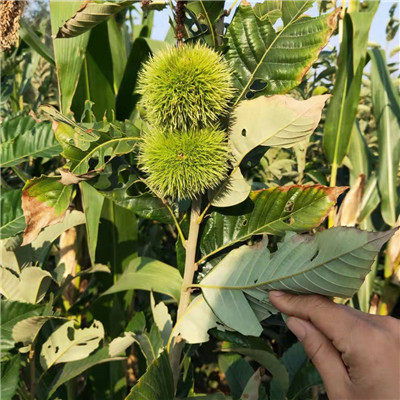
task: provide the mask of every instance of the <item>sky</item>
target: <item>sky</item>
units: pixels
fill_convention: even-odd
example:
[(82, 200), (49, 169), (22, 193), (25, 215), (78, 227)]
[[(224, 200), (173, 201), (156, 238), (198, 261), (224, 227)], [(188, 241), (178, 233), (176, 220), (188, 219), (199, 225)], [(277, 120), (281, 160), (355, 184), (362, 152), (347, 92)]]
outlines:
[[(399, 31), (393, 40), (389, 42), (386, 41), (386, 35), (385, 30), (389, 17), (389, 10), (391, 6), (395, 1), (393, 0), (381, 0), (379, 7), (376, 13), (370, 30), (369, 41), (372, 43), (379, 43), (389, 56), (391, 50), (400, 45), (400, 38)], [(163, 40), (169, 28), (168, 20), (169, 14), (169, 10), (163, 10), (163, 11), (155, 13), (154, 27), (152, 36), (154, 39)], [(317, 15), (317, 8), (315, 7), (309, 11), (309, 15)], [(400, 18), (400, 7), (397, 7), (397, 18)], [(228, 8), (233, 1), (226, 1), (226, 8)], [(397, 57), (397, 61), (399, 61), (399, 53), (394, 57)]]

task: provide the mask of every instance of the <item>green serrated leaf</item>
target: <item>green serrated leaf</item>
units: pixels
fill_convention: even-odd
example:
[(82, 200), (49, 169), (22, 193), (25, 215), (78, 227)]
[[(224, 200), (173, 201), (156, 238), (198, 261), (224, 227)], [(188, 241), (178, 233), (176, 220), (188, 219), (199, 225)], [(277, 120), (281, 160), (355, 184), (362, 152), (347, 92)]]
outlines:
[(248, 203), (242, 204), (235, 208), (223, 209), (212, 213), (206, 222), (200, 244), (200, 248), (202, 256), (199, 262), (204, 261), (211, 256), (239, 242), (245, 241), (257, 234), (271, 234), (280, 235), (287, 231), (307, 231), (321, 224), (335, 204), (338, 197), (346, 188), (337, 187), (331, 188), (319, 185), (311, 186), (302, 186), (297, 185), (273, 188), (252, 192)]
[(1, 219), (0, 235), (0, 239), (2, 239), (14, 236), (23, 231), (25, 227), (25, 220), (21, 206), (21, 200), (22, 190), (12, 190), (7, 192), (3, 192), (0, 199), (0, 209), (2, 210)]
[(56, 34), (56, 38), (70, 38), (78, 36), (86, 32), (107, 19), (134, 3), (134, 1), (118, 1), (110, 2), (112, 1), (97, 2), (91, 1), (83, 4), (74, 15), (67, 19), (64, 23), (58, 30)]
[(288, 234), (275, 253), (271, 255), (268, 249), (266, 239), (253, 246), (244, 246), (232, 251), (196, 286), (201, 287), (206, 301), (218, 318), (227, 326), (245, 335), (259, 336), (262, 330), (259, 321), (276, 311), (268, 299), (268, 290), (288, 290), (294, 293), (313, 293), (344, 298), (352, 296), (360, 287), (382, 245), (394, 234), (394, 230), (383, 232), (369, 232), (347, 227), (338, 227), (319, 232), (313, 236)]
[(17, 115), (5, 119), (2, 123), (0, 130), (0, 134), (2, 141), (0, 145), (0, 165), (4, 168), (17, 165), (25, 161), (30, 157), (50, 157), (60, 154), (61, 148), (55, 139), (50, 123), (44, 122), (38, 123), (30, 116)]
[(90, 182), (101, 194), (118, 205), (132, 211), (137, 215), (143, 218), (154, 220), (164, 223), (170, 224), (174, 223), (171, 215), (162, 200), (150, 194), (140, 181), (132, 169), (126, 164), (120, 164), (119, 160), (115, 160), (115, 164), (113, 161), (106, 166), (104, 170), (95, 181)]
[(238, 90), (235, 105), (243, 98), (251, 98), (260, 94), (268, 95), (285, 93), (300, 83), (303, 76), (317, 58), (320, 51), (325, 45), (335, 28), (338, 11), (325, 15), (313, 18), (301, 16), (311, 6), (309, 1), (304, 2), (284, 1), (282, 5), (282, 13), (285, 24), (280, 30), (275, 31), (269, 19), (260, 20), (250, 5), (240, 5), (237, 10), (227, 32), (228, 50), (226, 57), (233, 70), (234, 82)]
[(21, 359), (19, 354), (12, 357), (7, 363), (2, 362), (1, 377), (1, 381), (0, 396), (2, 400), (11, 400), (13, 399), (18, 386), (19, 378), (19, 374)]
[[(224, 1), (201, 1), (193, 1), (188, 3), (187, 8), (189, 10), (193, 13), (196, 19), (195, 24), (197, 31), (192, 33), (199, 34), (199, 26), (201, 27), (201, 37), (209, 46), (217, 48), (222, 42), (222, 36), (221, 27), (223, 27), (223, 21), (218, 19), (223, 15), (224, 7)], [(191, 25), (188, 29), (192, 29)]]
[(1, 316), (1, 324), (0, 331), (1, 335), (0, 348), (2, 352), (6, 351), (14, 347), (14, 341), (12, 337), (12, 331), (15, 325), (20, 321), (30, 317), (36, 316), (40, 316), (44, 310), (45, 306), (6, 300), (0, 300)]

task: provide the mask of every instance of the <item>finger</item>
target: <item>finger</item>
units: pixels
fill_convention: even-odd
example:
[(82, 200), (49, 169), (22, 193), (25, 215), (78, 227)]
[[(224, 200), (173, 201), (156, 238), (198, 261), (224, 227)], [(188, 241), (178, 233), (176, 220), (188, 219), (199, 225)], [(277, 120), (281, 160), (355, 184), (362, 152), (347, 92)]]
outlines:
[(317, 295), (295, 295), (278, 291), (271, 291), (269, 295), (269, 299), (276, 308), (287, 315), (298, 317), (302, 319), (311, 321), (315, 327), (336, 344), (340, 344), (343, 338), (346, 338), (349, 332), (353, 329), (362, 327), (363, 319), (361, 313), (348, 307), (336, 304), (329, 300), (325, 297)]
[(295, 317), (289, 317), (287, 321), (288, 328), (295, 334), (303, 345), (306, 353), (318, 370), (323, 380), (325, 386), (328, 393), (328, 397), (332, 399), (343, 399), (347, 388), (350, 381), (346, 368), (341, 358), (340, 354), (335, 348), (328, 338), (315, 328), (311, 323)]

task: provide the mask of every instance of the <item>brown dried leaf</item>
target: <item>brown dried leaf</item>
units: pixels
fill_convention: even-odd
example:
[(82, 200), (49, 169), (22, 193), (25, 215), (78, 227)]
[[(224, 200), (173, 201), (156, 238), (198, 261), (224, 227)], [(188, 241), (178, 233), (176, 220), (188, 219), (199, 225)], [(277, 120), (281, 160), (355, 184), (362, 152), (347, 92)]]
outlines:
[(85, 181), (91, 179), (97, 175), (97, 171), (90, 171), (86, 173), (78, 175), (73, 173), (69, 170), (65, 169), (59, 169), (59, 174), (60, 172), (61, 177), (59, 181), (60, 182), (64, 185), (69, 185), (76, 184), (82, 181)]
[(30, 179), (25, 185), (22, 192), (22, 207), (25, 218), (26, 224), (22, 246), (31, 243), (38, 235), (43, 228), (57, 223), (63, 221), (66, 212), (70, 205), (71, 198), (73, 191), (71, 186), (64, 186), (59, 182), (57, 177), (53, 177), (41, 176), (42, 177)]
[(35, 197), (26, 196), (24, 192), (22, 194), (22, 210), (23, 208), (26, 223), (26, 227), (24, 233), (24, 239), (22, 242), (22, 246), (31, 243), (39, 234), (41, 230), (47, 226), (55, 224), (62, 221), (64, 219), (65, 211), (63, 214), (59, 215), (56, 214), (53, 207), (49, 207), (46, 203), (39, 202)]

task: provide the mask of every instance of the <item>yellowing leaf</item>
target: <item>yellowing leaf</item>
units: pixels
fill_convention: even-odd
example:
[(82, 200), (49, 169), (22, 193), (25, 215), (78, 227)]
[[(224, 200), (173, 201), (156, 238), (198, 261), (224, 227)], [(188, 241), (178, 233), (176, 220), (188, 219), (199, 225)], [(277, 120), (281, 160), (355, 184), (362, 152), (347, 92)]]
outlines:
[(26, 227), (24, 233), (24, 239), (22, 245), (26, 245), (32, 242), (38, 235), (43, 228), (57, 223), (62, 221), (69, 206), (72, 193), (72, 186), (66, 186), (59, 182), (57, 177), (48, 177), (42, 176), (28, 181), (23, 189), (22, 196), (22, 207), (26, 222)]
[(38, 267), (28, 267), (24, 268), (19, 276), (15, 272), (3, 267), (0, 267), (0, 293), (9, 300), (31, 303), (34, 304), (40, 302), (44, 297), (51, 282), (52, 278), (50, 273)]
[(359, 215), (361, 210), (362, 201), (365, 185), (365, 174), (360, 174), (356, 181), (349, 191), (346, 195), (343, 201), (340, 206), (339, 210), (335, 218), (335, 226), (355, 226), (358, 220)]

